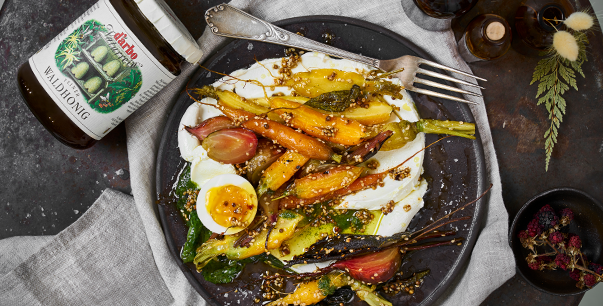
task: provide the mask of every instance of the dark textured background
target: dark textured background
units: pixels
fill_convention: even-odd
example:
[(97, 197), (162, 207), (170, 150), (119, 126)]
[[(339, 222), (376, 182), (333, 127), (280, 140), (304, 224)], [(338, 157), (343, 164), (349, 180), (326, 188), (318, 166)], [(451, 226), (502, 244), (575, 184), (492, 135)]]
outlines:
[[(92, 148), (85, 151), (76, 151), (62, 145), (46, 132), (29, 111), (21, 99), (16, 84), (16, 69), (97, 0), (34, 1), (7, 0), (0, 13), (0, 130), (3, 134), (0, 140), (0, 239), (20, 235), (49, 235), (57, 233), (75, 221), (89, 207), (106, 187), (130, 193), (129, 175), (125, 139), (125, 128), (122, 124)], [(587, 78), (578, 80), (579, 91), (569, 91), (565, 97), (569, 104), (548, 173), (544, 171), (544, 131), (548, 125), (547, 114), (544, 106), (536, 106), (536, 85), (528, 86), (538, 58), (523, 55), (512, 49), (501, 59), (489, 62), (469, 64), (475, 73), (489, 80), (484, 93), (501, 172), (505, 204), (512, 219), (523, 203), (536, 194), (551, 188), (563, 186), (573, 187), (586, 191), (599, 201), (603, 200), (603, 126), (601, 118), (603, 114), (603, 37), (599, 31), (589, 36), (591, 42), (589, 62), (584, 65)], [(559, 297), (539, 292), (516, 276), (492, 294), (483, 305), (578, 305), (581, 296)], [(166, 0), (194, 37), (200, 37), (205, 26), (202, 17), (203, 12), (211, 6), (223, 2), (218, 0), (188, 1)], [(504, 17), (513, 25), (512, 15), (519, 4), (520, 0), (483, 0), (467, 14), (452, 24), (458, 39), (469, 21), (478, 14), (495, 12)], [(588, 0), (572, 0), (576, 9), (590, 7)]]

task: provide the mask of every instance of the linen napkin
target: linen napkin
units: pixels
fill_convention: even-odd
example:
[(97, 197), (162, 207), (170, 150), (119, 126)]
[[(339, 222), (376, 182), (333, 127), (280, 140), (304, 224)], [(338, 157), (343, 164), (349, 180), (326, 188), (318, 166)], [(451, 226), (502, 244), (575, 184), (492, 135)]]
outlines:
[[(127, 140), (133, 198), (112, 190), (106, 190), (90, 209), (75, 223), (54, 237), (16, 237), (0, 241), (0, 304), (15, 305), (87, 305), (91, 304), (128, 305), (204, 305), (204, 301), (186, 280), (169, 251), (156, 213), (155, 194), (155, 170), (156, 154), (164, 125), (172, 105), (173, 97), (179, 95), (182, 86), (197, 67), (189, 64), (176, 80), (126, 120)], [(464, 97), (480, 104), (471, 108), (481, 135), (486, 160), (488, 180), (495, 185), (490, 192), (486, 222), (476, 243), (469, 263), (455, 282), (435, 305), (478, 305), (494, 290), (515, 274), (515, 265), (512, 253), (507, 243), (508, 215), (503, 203), (499, 170), (483, 99), (471, 96)], [(235, 0), (230, 3), (270, 22), (292, 17), (311, 15), (338, 15), (360, 19), (385, 27), (406, 37), (425, 51), (438, 50), (430, 54), (441, 64), (467, 71), (471, 71), (457, 53), (455, 39), (451, 30), (434, 32), (425, 30), (412, 23), (405, 15), (400, 0), (348, 0), (335, 2), (318, 0)], [(226, 39), (214, 36), (207, 30), (198, 42), (205, 52), (204, 59), (225, 44)]]

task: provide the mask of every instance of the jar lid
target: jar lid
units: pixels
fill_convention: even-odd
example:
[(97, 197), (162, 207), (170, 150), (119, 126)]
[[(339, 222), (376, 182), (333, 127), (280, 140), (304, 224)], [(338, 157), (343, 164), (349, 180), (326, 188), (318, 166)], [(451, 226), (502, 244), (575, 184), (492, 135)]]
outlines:
[(155, 27), (167, 42), (187, 61), (191, 63), (197, 63), (201, 58), (203, 53), (196, 41), (169, 7), (163, 0), (135, 0), (140, 10), (144, 15)]
[(493, 41), (497, 41), (503, 38), (505, 34), (506, 30), (504, 25), (500, 22), (496, 21), (489, 23), (486, 28), (486, 35), (489, 39)]

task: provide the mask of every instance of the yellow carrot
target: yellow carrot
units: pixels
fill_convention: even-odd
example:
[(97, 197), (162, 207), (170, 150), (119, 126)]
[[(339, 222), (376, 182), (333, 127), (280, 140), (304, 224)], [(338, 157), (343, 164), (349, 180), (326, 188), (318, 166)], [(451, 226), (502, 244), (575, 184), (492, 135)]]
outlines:
[(271, 165), (262, 174), (258, 188), (258, 195), (260, 196), (269, 190), (275, 191), (291, 178), (309, 159), (308, 157), (290, 150), (281, 156)]
[(350, 146), (361, 143), (367, 135), (364, 125), (354, 120), (325, 114), (314, 109), (295, 102), (279, 98), (274, 98), (270, 101), (274, 112), (280, 115), (287, 123), (296, 128), (298, 128), (315, 137), (332, 142)]

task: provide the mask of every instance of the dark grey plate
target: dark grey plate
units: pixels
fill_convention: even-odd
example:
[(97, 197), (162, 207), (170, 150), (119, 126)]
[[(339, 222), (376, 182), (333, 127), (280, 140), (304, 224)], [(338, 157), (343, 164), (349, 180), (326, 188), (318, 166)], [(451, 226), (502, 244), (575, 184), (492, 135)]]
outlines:
[[(427, 150), (424, 163), (425, 177), (429, 180), (430, 189), (425, 197), (425, 207), (410, 224), (408, 231), (417, 230), (445, 215), (458, 206), (476, 198), (486, 189), (485, 164), (479, 135), (476, 141), (459, 138), (449, 138)], [(299, 32), (312, 39), (322, 41), (324, 36), (333, 35), (332, 45), (345, 50), (381, 59), (389, 59), (408, 54), (430, 59), (429, 55), (401, 36), (382, 27), (363, 21), (338, 16), (309, 16), (280, 21), (275, 24), (293, 32)], [(469, 257), (478, 235), (485, 213), (485, 198), (456, 215), (473, 217), (469, 220), (453, 224), (446, 228), (455, 228), (466, 241), (462, 246), (439, 247), (408, 254), (401, 268), (409, 277), (413, 272), (431, 269), (431, 273), (413, 296), (384, 296), (397, 305), (428, 305), (433, 303), (451, 283)], [(197, 272), (192, 264), (183, 264), (179, 257), (180, 250), (185, 241), (187, 228), (174, 205), (166, 204), (158, 207), (168, 246), (185, 275), (200, 294), (212, 305), (248, 305), (253, 303), (254, 298), (259, 297), (259, 282), (249, 282), (268, 267), (259, 264), (249, 268), (232, 284), (217, 286), (204, 280), (201, 274)], [(170, 189), (184, 163), (180, 157), (177, 142), (177, 131), (180, 119), (186, 109), (193, 102), (184, 92), (176, 100), (166, 125), (158, 153), (156, 183), (159, 199)], [(239, 40), (233, 41), (206, 61), (203, 66), (211, 70), (226, 73), (248, 67), (257, 60), (284, 56), (284, 47), (263, 43)], [(448, 119), (469, 122), (475, 122), (470, 110), (465, 104), (435, 99), (413, 93), (413, 98), (422, 117), (444, 120)], [(210, 84), (222, 76), (201, 69), (189, 80), (187, 87), (192, 88)], [(427, 144), (437, 140), (438, 136), (428, 135)], [(356, 297), (351, 305), (366, 305)]]

